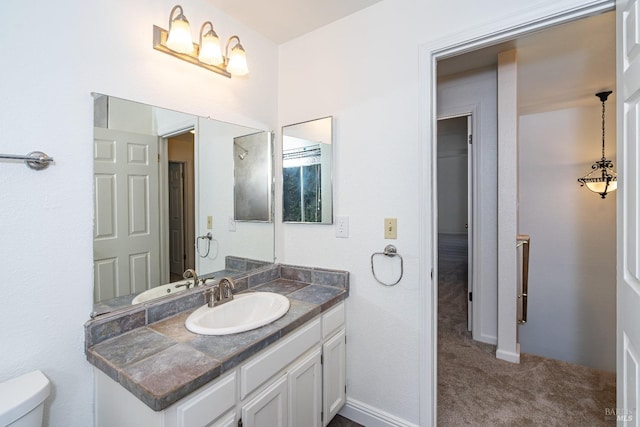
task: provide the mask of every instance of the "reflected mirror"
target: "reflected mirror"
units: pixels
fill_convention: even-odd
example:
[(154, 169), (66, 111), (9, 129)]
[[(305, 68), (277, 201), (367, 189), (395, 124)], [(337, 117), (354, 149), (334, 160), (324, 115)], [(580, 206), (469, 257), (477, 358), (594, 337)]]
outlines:
[[(199, 277), (222, 277), (242, 274), (248, 270), (274, 262), (274, 226), (271, 220), (258, 222), (236, 222), (234, 215), (234, 161), (236, 154), (234, 140), (250, 135), (252, 144), (266, 153), (256, 165), (272, 174), (272, 140), (270, 132), (210, 119), (100, 94), (94, 95), (94, 313), (100, 314), (185, 290), (183, 274), (187, 269), (195, 269)], [(261, 190), (272, 202), (272, 186), (265, 186), (261, 181)]]
[(282, 127), (283, 141), (283, 222), (294, 223), (333, 224), (332, 185), (332, 164), (333, 160), (332, 117), (323, 118)]

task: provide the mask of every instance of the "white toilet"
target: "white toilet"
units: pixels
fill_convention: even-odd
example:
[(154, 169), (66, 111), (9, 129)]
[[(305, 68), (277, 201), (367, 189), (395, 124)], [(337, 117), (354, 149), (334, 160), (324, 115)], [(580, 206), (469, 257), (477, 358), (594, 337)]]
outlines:
[(19, 377), (8, 380), (0, 384), (0, 427), (41, 427), (43, 418), (44, 400), (50, 395), (50, 382), (42, 372), (38, 370), (23, 375)]

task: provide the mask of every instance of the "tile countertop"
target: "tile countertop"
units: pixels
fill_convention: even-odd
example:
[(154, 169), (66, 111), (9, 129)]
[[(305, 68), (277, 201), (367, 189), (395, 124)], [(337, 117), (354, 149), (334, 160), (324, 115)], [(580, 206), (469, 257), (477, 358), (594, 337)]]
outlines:
[(123, 332), (86, 348), (87, 360), (124, 387), (153, 410), (162, 410), (241, 363), (347, 297), (348, 293), (348, 272), (339, 272), (346, 278), (340, 286), (310, 283), (297, 274), (284, 274), (287, 278), (279, 277), (265, 283), (250, 287), (246, 292), (257, 291), (275, 292), (287, 296), (291, 303), (289, 311), (281, 318), (268, 325), (246, 332), (220, 336), (208, 336), (191, 333), (184, 325), (185, 320), (197, 307), (188, 309), (165, 319)]

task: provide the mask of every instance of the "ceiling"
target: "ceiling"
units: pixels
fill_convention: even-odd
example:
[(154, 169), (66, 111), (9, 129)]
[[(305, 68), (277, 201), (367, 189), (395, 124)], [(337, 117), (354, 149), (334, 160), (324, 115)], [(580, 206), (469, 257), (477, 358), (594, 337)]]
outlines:
[(571, 106), (593, 104), (599, 102), (594, 96), (598, 91), (615, 89), (615, 12), (609, 12), (558, 26), (507, 42), (439, 61), (438, 66), (438, 77), (443, 79), (478, 68), (497, 65), (497, 53), (517, 48), (518, 86), (518, 104), (520, 112), (524, 114), (563, 108)]
[(283, 43), (377, 3), (382, 0), (244, 0), (208, 0), (215, 6), (234, 18), (278, 44)]
[[(608, 12), (554, 27), (507, 42), (439, 61), (438, 66), (438, 77), (442, 78), (483, 67), (496, 65), (498, 52), (516, 48), (518, 60), (518, 103), (521, 114), (592, 103), (596, 92), (615, 88), (615, 12)], [(278, 44), (286, 42), (377, 3), (382, 0), (207, 0), (224, 12)]]

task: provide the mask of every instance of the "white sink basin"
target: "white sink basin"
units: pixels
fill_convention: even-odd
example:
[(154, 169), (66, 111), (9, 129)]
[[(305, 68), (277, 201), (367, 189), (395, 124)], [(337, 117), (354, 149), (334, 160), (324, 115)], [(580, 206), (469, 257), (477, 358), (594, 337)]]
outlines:
[(186, 286), (176, 287), (176, 285), (184, 284), (187, 282), (193, 283), (193, 279), (189, 280), (185, 280), (172, 283), (155, 287), (141, 293), (135, 297), (132, 301), (132, 305), (138, 304), (164, 296), (182, 292), (186, 290)]
[(188, 330), (195, 333), (205, 335), (226, 335), (251, 330), (273, 322), (286, 314), (290, 306), (288, 298), (279, 294), (268, 292), (250, 292), (250, 293), (235, 295), (233, 300), (216, 307), (201, 306), (187, 318), (185, 325)]

